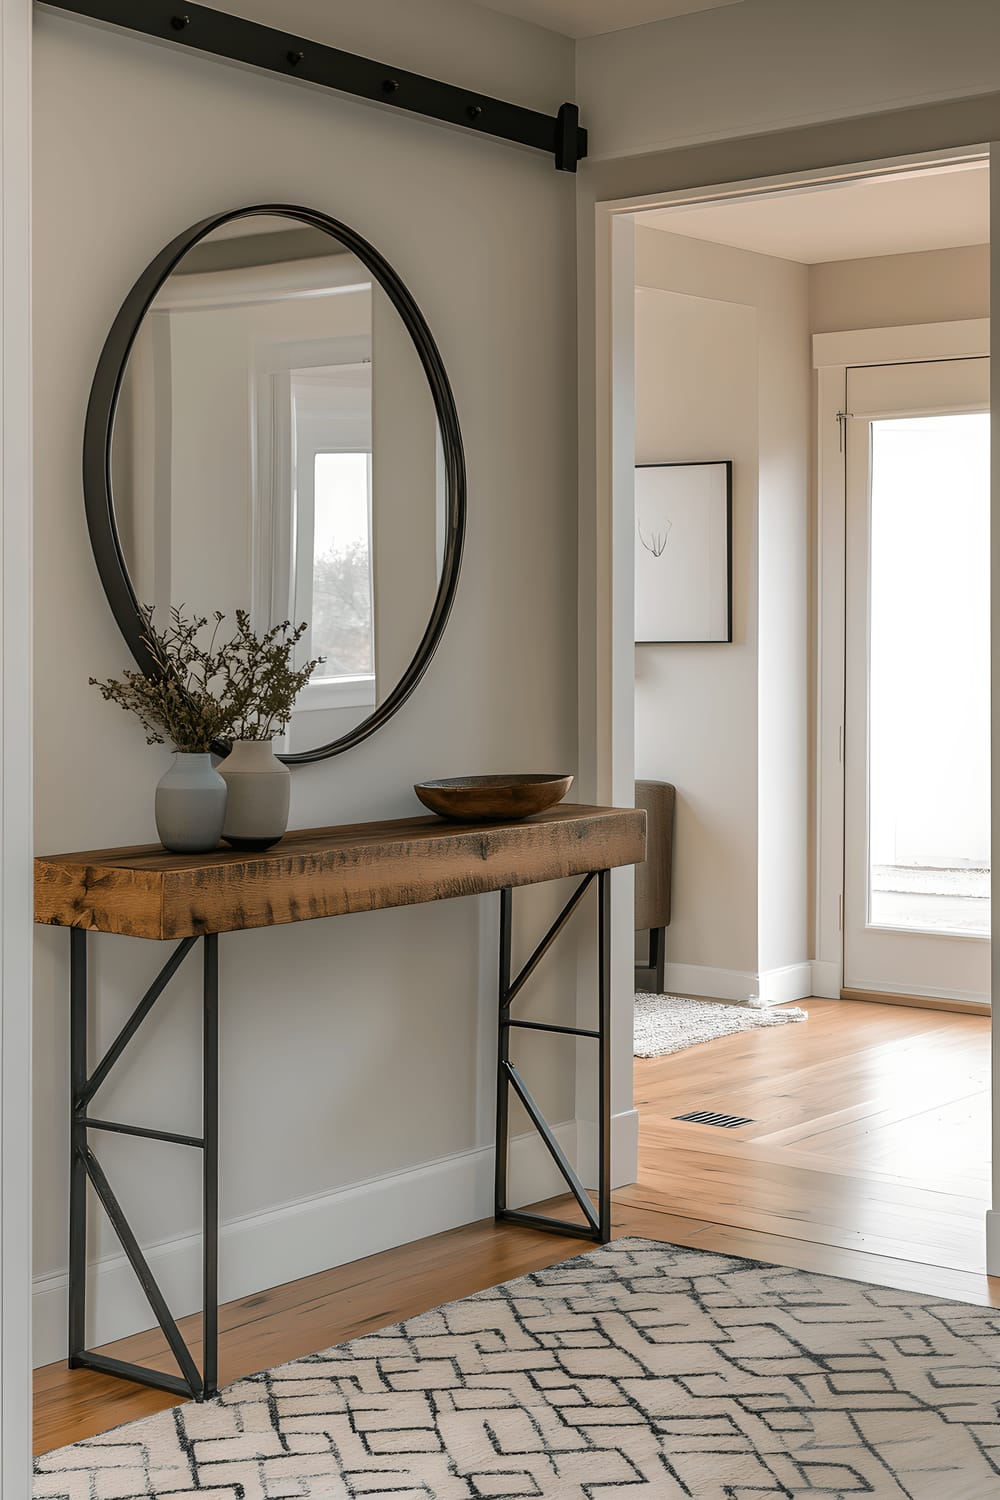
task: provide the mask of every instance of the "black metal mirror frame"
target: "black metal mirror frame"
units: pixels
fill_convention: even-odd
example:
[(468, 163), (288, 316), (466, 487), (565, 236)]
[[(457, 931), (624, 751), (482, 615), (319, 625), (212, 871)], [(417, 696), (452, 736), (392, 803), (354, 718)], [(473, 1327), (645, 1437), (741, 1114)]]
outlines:
[(400, 316), (416, 348), (429, 385), (440, 430), (445, 465), (447, 524), (442, 571), (429, 621), (410, 663), (388, 696), (355, 729), (326, 745), (280, 756), (288, 765), (317, 761), (354, 747), (384, 725), (411, 695), (427, 669), (450, 615), (459, 577), (465, 533), (467, 484), (464, 451), (457, 409), (441, 356), (428, 326), (409, 291), (394, 269), (373, 246), (349, 227), (320, 212), (295, 206), (268, 204), (235, 209), (200, 221), (168, 243), (143, 271), (125, 299), (113, 323), (97, 365), (86, 416), (83, 457), (83, 481), (87, 521), (97, 569), (116, 622), (136, 662), (148, 676), (157, 670), (145, 642), (143, 616), (125, 560), (115, 516), (111, 471), (111, 446), (114, 422), (128, 360), (142, 321), (158, 292), (185, 254), (214, 230), (234, 220), (259, 216), (283, 216), (323, 231), (354, 253), (378, 281)]

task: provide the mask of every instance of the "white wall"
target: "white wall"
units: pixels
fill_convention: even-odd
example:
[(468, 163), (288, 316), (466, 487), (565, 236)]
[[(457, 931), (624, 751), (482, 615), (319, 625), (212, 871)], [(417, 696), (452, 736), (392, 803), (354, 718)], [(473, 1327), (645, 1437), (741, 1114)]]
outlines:
[[(400, 270), (433, 328), (455, 389), (469, 458), (470, 507), (466, 561), (453, 618), (422, 687), (389, 726), (354, 752), (293, 773), (293, 826), (395, 816), (418, 810), (410, 783), (422, 777), (475, 770), (576, 768), (576, 532), (574, 346), (574, 184), (543, 157), (41, 11), (36, 24), (35, 141), (35, 328), (37, 359), (37, 850), (60, 851), (153, 840), (152, 791), (167, 759), (86, 683), (128, 663), (90, 558), (79, 478), (83, 417), (97, 355), (122, 296), (157, 249), (183, 227), (215, 211), (259, 201), (303, 202), (356, 225)], [(489, 1212), (496, 911), (484, 898), (223, 937), (223, 1297), (304, 1273)], [(376, 56), (391, 35), (394, 61), (551, 110), (573, 91), (571, 44), (459, 0), (368, 0), (331, 9), (317, 0), (288, 1), (281, 24)], [(66, 1251), (67, 934), (40, 929), (37, 940), (35, 1114), (37, 1360), (62, 1352)], [(100, 1151), (145, 1244), (181, 1237), (154, 1257), (180, 1312), (194, 1303), (198, 1201), (194, 1164), (170, 1148), (110, 1140)], [(167, 1127), (197, 1120), (199, 1079), (194, 969), (155, 1013), (101, 1109)], [(101, 937), (93, 941), (98, 1043), (106, 1042), (165, 954), (144, 943)], [(115, 1259), (98, 1276), (90, 1338), (104, 1339), (151, 1321)], [(551, 1120), (573, 1120), (573, 1052), (549, 1039), (530, 1047), (529, 1071)], [(576, 966), (570, 942), (526, 1001), (527, 1014), (574, 1015)], [(523, 948), (564, 892), (519, 894)], [(93, 1257), (116, 1253), (103, 1228), (92, 1237)], [(273, 22), (273, 5), (257, 0), (243, 12)]]
[(815, 264), (809, 267), (810, 327), (816, 333), (984, 318), (989, 316), (989, 245), (975, 245), (946, 249)]
[(647, 645), (636, 648), (636, 774), (674, 782), (678, 788), (672, 922), (668, 934), (668, 983), (675, 988), (737, 999), (784, 994), (789, 984), (808, 994), (807, 611), (809, 393), (807, 271), (797, 264), (639, 227), (636, 257), (637, 302), (636, 355), (637, 462), (732, 458), (734, 462), (734, 639), (731, 645)]
[(623, 156), (686, 144), (760, 133), (935, 100), (972, 95), (1000, 88), (1000, 8), (989, 0), (876, 0), (752, 0), (740, 4), (585, 39), (578, 44), (578, 90), (595, 157)]
[[(732, 645), (638, 645), (635, 650), (636, 777), (672, 781), (677, 787), (672, 920), (667, 938), (671, 963), (747, 971), (757, 968), (757, 751), (755, 731), (757, 704), (757, 630), (758, 309), (745, 303), (685, 295), (639, 285), (636, 296), (636, 461), (641, 464), (732, 458), (734, 466), (734, 603)], [(655, 232), (639, 230), (639, 240)]]

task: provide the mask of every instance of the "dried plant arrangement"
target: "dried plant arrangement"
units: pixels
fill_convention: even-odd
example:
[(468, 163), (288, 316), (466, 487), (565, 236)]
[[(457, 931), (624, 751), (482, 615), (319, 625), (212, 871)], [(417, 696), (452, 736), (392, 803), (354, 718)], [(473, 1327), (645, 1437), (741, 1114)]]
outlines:
[(217, 610), (212, 616), (185, 616), (180, 607), (171, 607), (168, 625), (155, 626), (152, 607), (143, 605), (144, 639), (158, 671), (152, 677), (137, 669), (124, 669), (120, 679), (89, 679), (106, 701), (114, 702), (140, 719), (149, 744), (171, 743), (178, 752), (203, 753), (233, 739), (269, 739), (286, 728), (299, 692), (306, 684), (318, 662), (310, 661), (297, 670), (292, 664), (294, 649), (308, 626), (283, 622), (259, 636), (251, 629), (249, 612), (237, 609), (235, 634), (219, 641), (226, 616)]

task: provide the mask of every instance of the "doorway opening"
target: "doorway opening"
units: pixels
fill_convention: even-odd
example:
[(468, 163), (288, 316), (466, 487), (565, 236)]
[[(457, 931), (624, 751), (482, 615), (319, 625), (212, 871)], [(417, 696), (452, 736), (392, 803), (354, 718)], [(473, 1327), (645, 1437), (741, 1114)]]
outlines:
[[(632, 205), (627, 247), (634, 264), (634, 319), (615, 351), (634, 341), (634, 383), (620, 404), (634, 415), (634, 465), (662, 468), (670, 505), (652, 521), (635, 510), (650, 486), (629, 487), (621, 410), (614, 424), (615, 545), (624, 545), (623, 494), (632, 510), (630, 529), (663, 539), (657, 588), (685, 604), (692, 577), (700, 579), (691, 621), (713, 591), (728, 591), (732, 638), (689, 633), (671, 610), (661, 637), (633, 636), (632, 718), (615, 715), (616, 752), (634, 753), (635, 778), (673, 787), (676, 809), (663, 971), (639, 971), (639, 985), (687, 1003), (635, 1061), (640, 1140), (638, 1196), (720, 1246), (834, 1271), (876, 1254), (929, 1290), (985, 1271), (984, 1217), (989, 1204), (989, 485), (989, 154), (971, 149), (961, 160), (874, 164), (826, 181), (741, 185), (677, 202)], [(707, 492), (692, 524), (682, 484), (696, 465), (732, 466), (729, 548), (721, 550)], [(651, 562), (644, 555), (627, 606), (648, 623)], [(661, 954), (637, 933), (636, 963)]]

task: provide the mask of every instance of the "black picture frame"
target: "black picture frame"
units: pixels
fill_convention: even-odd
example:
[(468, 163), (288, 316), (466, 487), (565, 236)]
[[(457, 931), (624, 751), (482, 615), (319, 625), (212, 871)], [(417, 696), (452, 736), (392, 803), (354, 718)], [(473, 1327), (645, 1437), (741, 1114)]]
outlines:
[[(731, 644), (733, 636), (733, 460), (673, 461), (636, 465), (635, 545), (636, 549), (636, 645), (675, 644)], [(642, 553), (651, 554), (659, 560), (666, 556), (670, 567), (689, 579), (697, 578), (695, 563), (716, 572), (715, 566), (700, 553), (706, 548), (710, 551), (713, 526), (716, 544), (721, 540), (724, 558), (718, 577), (708, 580), (715, 597), (708, 600), (704, 613), (720, 618), (720, 626), (716, 633), (667, 633), (649, 630), (650, 615), (656, 609), (643, 598), (642, 589), (650, 574)], [(720, 470), (722, 510), (718, 516), (708, 518), (709, 525), (702, 539), (690, 535), (690, 523), (696, 509), (697, 495), (682, 502), (680, 489), (673, 503), (681, 506), (686, 529), (675, 537), (672, 529), (674, 521), (666, 517), (659, 530), (643, 537), (643, 506), (652, 503), (649, 496), (644, 497), (640, 475), (652, 471), (686, 471), (687, 472), (714, 470)], [(675, 542), (683, 538), (689, 549), (695, 547), (697, 553), (680, 558), (669, 550), (672, 535)], [(671, 502), (667, 492), (658, 503), (666, 505)], [(669, 571), (661, 587), (670, 588)]]

